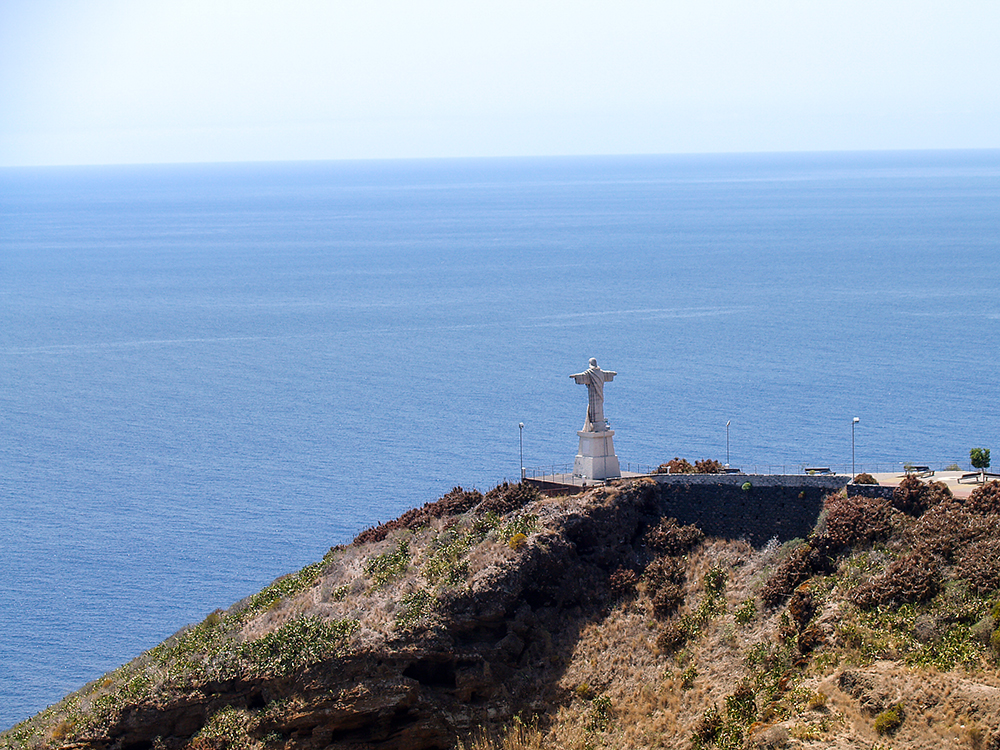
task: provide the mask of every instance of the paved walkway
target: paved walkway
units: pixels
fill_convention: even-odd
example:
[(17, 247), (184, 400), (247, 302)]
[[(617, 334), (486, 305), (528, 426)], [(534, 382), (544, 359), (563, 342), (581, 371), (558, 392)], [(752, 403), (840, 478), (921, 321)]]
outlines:
[[(966, 498), (979, 485), (972, 482), (958, 484), (958, 478), (970, 472), (960, 471), (939, 471), (928, 477), (921, 477), (922, 481), (934, 481), (943, 482), (949, 489), (955, 497)], [(898, 485), (906, 475), (902, 473), (880, 473), (872, 475), (881, 485), (890, 486)]]

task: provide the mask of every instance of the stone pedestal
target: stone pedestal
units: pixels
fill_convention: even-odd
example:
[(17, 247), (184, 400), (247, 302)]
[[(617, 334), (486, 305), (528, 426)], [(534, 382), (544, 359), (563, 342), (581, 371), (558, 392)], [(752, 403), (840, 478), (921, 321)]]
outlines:
[(615, 454), (613, 442), (614, 430), (608, 430), (599, 432), (583, 431), (578, 431), (579, 439), (579, 450), (574, 462), (573, 476), (591, 480), (600, 480), (610, 478), (616, 478), (621, 476), (618, 458)]

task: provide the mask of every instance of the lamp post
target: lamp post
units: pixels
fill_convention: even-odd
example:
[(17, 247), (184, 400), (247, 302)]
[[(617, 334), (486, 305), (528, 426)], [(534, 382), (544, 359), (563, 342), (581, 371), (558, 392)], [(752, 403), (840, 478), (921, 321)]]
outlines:
[(523, 481), (525, 476), (525, 472), (523, 460), (523, 432), (524, 424), (522, 421), (519, 425), (519, 444), (520, 466), (520, 473), (521, 481)]
[(727, 436), (727, 455), (726, 468), (729, 468), (730, 464), (730, 426), (731, 420), (727, 420), (726, 426)]
[(854, 481), (854, 477), (856, 476), (855, 465), (855, 425), (861, 420), (857, 417), (854, 417), (852, 421), (852, 477), (851, 481)]

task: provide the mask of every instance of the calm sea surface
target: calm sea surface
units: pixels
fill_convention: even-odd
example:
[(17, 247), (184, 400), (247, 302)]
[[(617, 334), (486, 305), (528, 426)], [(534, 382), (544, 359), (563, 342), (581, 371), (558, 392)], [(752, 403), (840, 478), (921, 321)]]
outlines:
[(222, 165), (0, 170), (0, 728), (17, 722), (209, 613), (316, 559), (363, 528), (462, 485), (484, 490), (519, 473), (519, 421), (527, 467), (571, 464), (586, 408), (586, 391), (568, 379), (593, 357), (620, 374), (606, 389), (606, 409), (623, 465), (726, 456), (726, 421), (730, 421), (730, 462), (745, 468), (798, 471), (804, 463), (851, 467), (851, 419), (855, 416), (857, 468), (892, 470), (904, 462), (967, 465), (970, 446), (990, 447), (1000, 457), (1000, 151)]

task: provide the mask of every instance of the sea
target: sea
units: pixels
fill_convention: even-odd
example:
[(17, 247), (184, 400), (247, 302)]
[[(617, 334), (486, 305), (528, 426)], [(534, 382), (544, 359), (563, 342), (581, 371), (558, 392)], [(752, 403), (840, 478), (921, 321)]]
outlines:
[(569, 379), (593, 358), (617, 375), (605, 388), (605, 408), (623, 469), (640, 471), (673, 458), (713, 458), (748, 471), (797, 472), (814, 465), (841, 471), (899, 471), (904, 462), (968, 468), (970, 447), (992, 447), (1000, 460), (1000, 150), (217, 164), (0, 169), (0, 728), (13, 725), (190, 624), (314, 560), (363, 529), (460, 487), (485, 490), (526, 473), (560, 471), (571, 465), (586, 412), (586, 390)]

